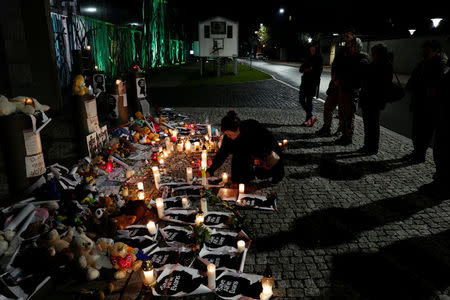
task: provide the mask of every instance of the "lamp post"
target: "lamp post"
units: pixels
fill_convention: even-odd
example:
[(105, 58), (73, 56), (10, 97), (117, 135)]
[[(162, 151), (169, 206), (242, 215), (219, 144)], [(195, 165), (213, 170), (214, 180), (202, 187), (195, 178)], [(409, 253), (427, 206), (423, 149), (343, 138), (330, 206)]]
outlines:
[(443, 19), (441, 18), (432, 18), (431, 20), (433, 24), (433, 27), (436, 28), (438, 27), (440, 23)]

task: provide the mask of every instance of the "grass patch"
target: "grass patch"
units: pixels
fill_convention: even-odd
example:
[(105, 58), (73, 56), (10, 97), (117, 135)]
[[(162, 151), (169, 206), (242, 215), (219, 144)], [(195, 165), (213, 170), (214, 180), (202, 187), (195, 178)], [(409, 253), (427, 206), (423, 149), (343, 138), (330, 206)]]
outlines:
[(228, 63), (223, 66), (220, 77), (216, 77), (216, 74), (214, 62), (212, 61), (206, 64), (206, 75), (201, 78), (199, 72), (196, 77), (188, 80), (183, 83), (184, 86), (191, 86), (214, 85), (221, 85), (254, 81), (270, 79), (272, 77), (267, 74), (255, 69), (250, 67), (249, 65), (238, 63), (238, 74), (235, 76), (233, 73), (233, 63)]

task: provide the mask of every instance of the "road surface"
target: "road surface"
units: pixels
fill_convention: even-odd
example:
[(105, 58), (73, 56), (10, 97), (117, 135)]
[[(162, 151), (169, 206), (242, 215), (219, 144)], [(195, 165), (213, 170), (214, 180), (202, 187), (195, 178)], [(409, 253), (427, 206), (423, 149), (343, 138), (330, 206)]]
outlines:
[[(407, 137), (411, 137), (411, 113), (409, 110), (409, 99), (405, 98), (398, 102), (387, 105), (385, 110), (381, 113), (381, 117), (380, 121), (382, 126), (394, 131)], [(252, 60), (251, 63), (252, 67), (271, 75), (276, 79), (294, 88), (298, 89), (301, 82), (301, 75), (299, 72), (299, 67), (275, 62), (259, 61)], [(322, 102), (326, 97), (325, 93), (328, 87), (331, 77), (330, 71), (325, 68), (322, 74), (319, 92), (319, 99), (317, 100)], [(407, 76), (400, 76), (400, 80), (404, 86), (408, 78)], [(241, 62), (249, 64), (251, 62), (247, 59), (238, 59)], [(358, 109), (358, 114), (361, 114)]]

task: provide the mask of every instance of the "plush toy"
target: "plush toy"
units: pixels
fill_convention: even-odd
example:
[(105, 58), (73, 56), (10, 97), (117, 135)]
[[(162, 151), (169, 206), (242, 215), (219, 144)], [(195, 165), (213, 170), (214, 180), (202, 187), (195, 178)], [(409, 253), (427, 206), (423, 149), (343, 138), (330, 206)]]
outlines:
[(68, 249), (72, 240), (74, 235), (73, 230), (69, 229), (63, 238), (61, 238), (57, 230), (54, 229), (42, 235), (41, 236), (38, 241), (38, 245), (42, 248), (47, 249), (50, 256), (54, 256)]
[(74, 254), (77, 259), (79, 267), (86, 271), (86, 278), (89, 280), (93, 280), (97, 279), (100, 275), (99, 268), (97, 265), (97, 261), (100, 256), (94, 251), (95, 247), (94, 242), (81, 230), (79, 230), (79, 233), (74, 236), (70, 246)]
[(98, 256), (99, 256), (97, 260), (96, 261), (96, 266), (99, 268), (105, 268), (112, 269), (113, 267), (110, 261), (109, 256), (110, 251), (111, 253), (111, 248), (113, 247), (114, 243), (113, 239), (109, 238), (98, 238), (96, 242), (96, 246), (95, 250)]
[(122, 230), (131, 225), (136, 221), (136, 216), (134, 215), (122, 215), (112, 219), (118, 229)]
[(138, 248), (133, 248), (121, 242), (116, 242), (111, 249), (111, 262), (115, 269), (118, 270), (114, 275), (114, 279), (121, 279), (126, 278), (127, 272), (136, 271), (140, 269), (143, 261), (137, 260), (136, 255), (138, 252)]
[(49, 106), (40, 104), (36, 99), (28, 97), (20, 96), (14, 98), (9, 100), (4, 96), (0, 94), (0, 116), (6, 116), (12, 114), (16, 112), (21, 112), (27, 114), (34, 114), (36, 110), (39, 110), (45, 112), (51, 108)]
[(73, 93), (76, 95), (81, 96), (88, 94), (88, 89), (85, 85), (85, 81), (83, 76), (81, 75), (77, 75), (74, 79), (73, 89)]

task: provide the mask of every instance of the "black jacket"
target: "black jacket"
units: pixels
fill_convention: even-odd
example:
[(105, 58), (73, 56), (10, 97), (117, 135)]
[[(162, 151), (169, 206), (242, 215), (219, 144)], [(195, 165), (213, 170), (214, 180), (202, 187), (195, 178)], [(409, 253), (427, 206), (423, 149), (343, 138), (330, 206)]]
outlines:
[(388, 61), (372, 61), (367, 67), (364, 73), (363, 86), (360, 95), (360, 102), (362, 106), (366, 106), (377, 107), (382, 108), (386, 102), (392, 84), (393, 72), (393, 68), (392, 64)]
[(338, 80), (338, 83), (341, 88), (346, 91), (354, 91), (360, 89), (362, 86), (362, 80), (366, 69), (369, 62), (368, 57), (366, 53), (361, 52), (354, 55), (347, 54), (341, 57), (338, 64), (335, 66), (334, 71), (335, 79)]
[(234, 140), (224, 136), (222, 144), (210, 167), (207, 171), (212, 175), (224, 162), (230, 154), (246, 152), (245, 153), (254, 158), (263, 159), (269, 155), (273, 150), (281, 157), (281, 150), (272, 134), (262, 125), (257, 120), (243, 120), (240, 125), (240, 136)]
[[(319, 84), (322, 71), (323, 71), (323, 61), (322, 56), (320, 54), (312, 56), (310, 55), (306, 58), (305, 62), (300, 66), (299, 72), (303, 73), (301, 83), (302, 86), (307, 86), (305, 85), (311, 86), (315, 88)], [(305, 70), (311, 68), (311, 70), (306, 72), (305, 71)]]

